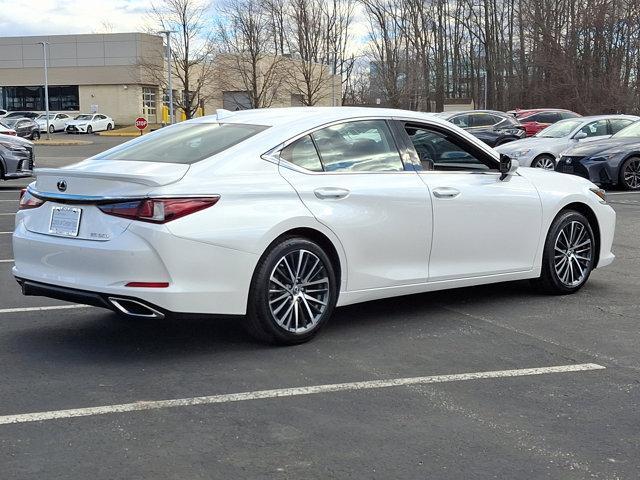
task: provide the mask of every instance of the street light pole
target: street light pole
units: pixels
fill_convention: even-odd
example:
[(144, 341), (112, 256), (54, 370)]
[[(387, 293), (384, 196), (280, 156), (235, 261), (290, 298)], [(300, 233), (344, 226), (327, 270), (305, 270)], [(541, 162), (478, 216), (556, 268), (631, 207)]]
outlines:
[(175, 31), (168, 30), (164, 30), (157, 33), (166, 35), (166, 46), (167, 68), (168, 95), (169, 97), (169, 120), (171, 125), (175, 122), (174, 109), (173, 99), (172, 84), (172, 72), (171, 74), (172, 66), (171, 50), (170, 37), (171, 33), (174, 33)]
[(43, 48), (44, 66), (44, 79), (45, 83), (44, 87), (45, 91), (45, 101), (46, 123), (46, 130), (47, 140), (50, 140), (49, 107), (48, 82), (48, 77), (47, 54), (47, 48), (48, 42), (41, 41), (43, 42), (38, 42), (38, 44), (41, 44)]

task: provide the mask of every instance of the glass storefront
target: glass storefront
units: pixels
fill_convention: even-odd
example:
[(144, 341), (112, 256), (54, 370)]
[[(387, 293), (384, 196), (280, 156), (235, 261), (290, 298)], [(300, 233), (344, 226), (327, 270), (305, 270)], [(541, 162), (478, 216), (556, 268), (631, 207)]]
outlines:
[[(43, 86), (7, 86), (5, 87), (0, 87), (0, 107), (10, 111), (45, 111), (45, 94)], [(79, 111), (79, 90), (77, 85), (71, 86), (49, 86), (49, 109), (53, 111)]]

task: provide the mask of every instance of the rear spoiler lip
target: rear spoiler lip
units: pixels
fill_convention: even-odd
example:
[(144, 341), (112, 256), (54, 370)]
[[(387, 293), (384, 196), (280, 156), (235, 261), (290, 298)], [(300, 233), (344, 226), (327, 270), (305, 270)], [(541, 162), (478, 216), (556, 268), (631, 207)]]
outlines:
[(188, 194), (184, 195), (180, 194), (175, 195), (144, 195), (122, 196), (101, 196), (79, 195), (61, 193), (47, 192), (40, 192), (29, 186), (26, 190), (33, 196), (42, 200), (70, 204), (101, 204), (122, 202), (149, 199), (159, 199), (163, 198), (167, 199), (178, 198), (220, 198), (220, 194)]
[[(154, 187), (164, 186), (168, 182), (156, 181), (152, 176), (136, 175), (115, 172), (111, 173), (95, 171), (90, 171), (55, 168), (35, 168), (34, 171), (35, 176), (41, 175), (63, 177), (97, 178), (99, 179), (120, 181), (139, 184)], [(182, 175), (169, 183), (174, 183), (184, 177), (190, 168), (188, 168)]]

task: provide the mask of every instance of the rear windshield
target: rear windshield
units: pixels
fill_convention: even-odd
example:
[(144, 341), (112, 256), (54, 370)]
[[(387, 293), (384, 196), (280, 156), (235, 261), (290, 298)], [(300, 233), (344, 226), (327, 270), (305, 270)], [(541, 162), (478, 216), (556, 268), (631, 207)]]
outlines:
[(205, 124), (180, 124), (165, 128), (110, 149), (93, 158), (103, 160), (118, 160), (189, 164), (194, 163), (219, 153), (239, 143), (268, 128), (267, 126), (242, 124), (225, 124), (207, 123)]

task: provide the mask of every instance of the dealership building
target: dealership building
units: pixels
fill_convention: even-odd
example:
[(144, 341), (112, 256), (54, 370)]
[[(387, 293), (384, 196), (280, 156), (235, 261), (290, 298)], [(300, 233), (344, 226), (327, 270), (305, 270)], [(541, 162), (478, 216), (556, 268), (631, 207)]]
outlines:
[[(13, 110), (45, 111), (43, 41), (47, 49), (49, 96), (50, 110), (73, 113), (90, 113), (99, 112), (114, 118), (117, 124), (132, 124), (137, 117), (143, 116), (151, 123), (161, 123), (167, 118), (166, 95), (158, 81), (149, 72), (149, 65), (164, 65), (163, 37), (144, 33), (116, 33), (112, 34), (89, 34), (15, 37), (0, 37), (0, 109)], [(201, 113), (212, 113), (218, 108), (242, 105), (245, 91), (239, 86), (207, 95), (207, 102), (202, 104)], [(301, 104), (299, 97), (283, 86), (273, 106), (288, 106)], [(338, 104), (340, 92), (340, 80), (333, 77), (334, 87), (318, 104), (325, 105)], [(174, 77), (174, 96), (182, 94), (179, 83)]]

